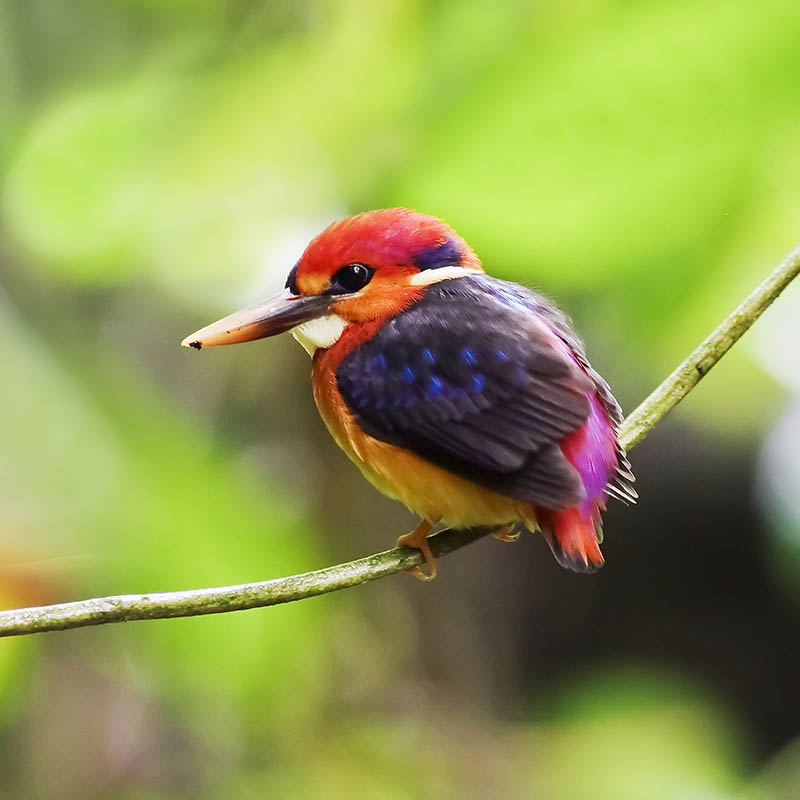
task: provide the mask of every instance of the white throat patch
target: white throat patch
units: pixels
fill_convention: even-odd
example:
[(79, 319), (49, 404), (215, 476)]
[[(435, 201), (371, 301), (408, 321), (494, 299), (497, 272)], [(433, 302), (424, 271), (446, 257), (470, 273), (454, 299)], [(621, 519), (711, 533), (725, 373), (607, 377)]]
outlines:
[(309, 355), (313, 356), (316, 350), (328, 348), (338, 341), (348, 324), (343, 318), (336, 314), (332, 314), (310, 320), (292, 329), (291, 334), (301, 345)]

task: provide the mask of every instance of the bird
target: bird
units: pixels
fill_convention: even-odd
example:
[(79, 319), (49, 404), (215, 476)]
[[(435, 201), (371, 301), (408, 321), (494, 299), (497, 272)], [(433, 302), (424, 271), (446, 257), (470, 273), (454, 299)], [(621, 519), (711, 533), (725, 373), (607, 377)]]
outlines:
[(602, 517), (608, 496), (635, 503), (634, 476), (617, 433), (623, 414), (607, 382), (590, 366), (583, 344), (566, 317), (549, 298), (521, 285), (490, 276), (466, 241), (441, 219), (405, 208), (369, 210), (334, 222), (312, 239), (290, 271), (282, 293), (205, 326), (180, 343), (194, 349), (245, 342), (290, 332), (311, 356), (313, 394), (318, 411), (336, 443), (380, 492), (403, 503), (421, 522), (397, 540), (397, 545), (420, 549), (427, 569), (412, 568), (415, 577), (431, 581), (438, 571), (427, 537), (439, 526), (461, 529), (488, 527), (500, 541), (516, 541), (522, 529), (541, 532), (560, 566), (587, 574), (602, 566)]

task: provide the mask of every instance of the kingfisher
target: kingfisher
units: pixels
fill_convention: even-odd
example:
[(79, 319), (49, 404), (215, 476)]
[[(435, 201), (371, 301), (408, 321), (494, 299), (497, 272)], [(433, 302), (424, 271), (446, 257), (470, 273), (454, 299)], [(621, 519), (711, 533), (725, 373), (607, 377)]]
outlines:
[(181, 345), (198, 349), (249, 341), (289, 331), (311, 356), (315, 405), (334, 440), (378, 490), (403, 504), (421, 520), (415, 529), (397, 539), (397, 545), (420, 549), (428, 570), (412, 570), (422, 580), (432, 580), (438, 571), (427, 538), (438, 525), (456, 528), (489, 527), (501, 541), (515, 541), (521, 528), (541, 532), (560, 566), (579, 572), (592, 572), (602, 565), (602, 514), (608, 496), (634, 503), (633, 473), (617, 434), (622, 418), (620, 407), (604, 379), (590, 365), (582, 343), (563, 313), (550, 300), (520, 285), (489, 276), (470, 246), (444, 221), (403, 207), (369, 211), (334, 222), (311, 241), (289, 273), (283, 292), (202, 328), (184, 339)]

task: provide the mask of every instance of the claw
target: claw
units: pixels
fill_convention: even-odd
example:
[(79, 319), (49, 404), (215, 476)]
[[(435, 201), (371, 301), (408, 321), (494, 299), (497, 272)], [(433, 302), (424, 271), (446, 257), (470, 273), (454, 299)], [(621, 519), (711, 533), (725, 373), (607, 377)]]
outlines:
[(436, 523), (422, 520), (414, 530), (399, 537), (396, 543), (396, 547), (409, 547), (421, 550), (429, 572), (424, 572), (420, 566), (411, 567), (408, 571), (417, 579), (426, 582), (431, 581), (436, 578), (438, 571), (437, 564), (430, 549), (427, 538)]
[(511, 523), (498, 527), (492, 532), (492, 536), (499, 541), (509, 543), (517, 541), (520, 536), (520, 532), (513, 523)]

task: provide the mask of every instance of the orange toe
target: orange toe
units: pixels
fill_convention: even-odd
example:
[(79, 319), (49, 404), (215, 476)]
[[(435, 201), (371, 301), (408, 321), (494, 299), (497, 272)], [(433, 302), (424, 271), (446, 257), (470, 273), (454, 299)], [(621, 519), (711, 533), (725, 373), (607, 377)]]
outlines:
[(421, 566), (415, 566), (407, 570), (419, 580), (427, 582), (435, 579), (438, 573), (437, 563), (431, 551), (427, 538), (435, 524), (423, 519), (414, 530), (399, 537), (396, 544), (397, 547), (408, 547), (420, 550), (423, 556), (428, 569), (427, 573), (422, 570)]
[(516, 529), (516, 525), (512, 523), (498, 527), (493, 530), (492, 536), (499, 541), (510, 543), (518, 540), (520, 536), (520, 531)]

